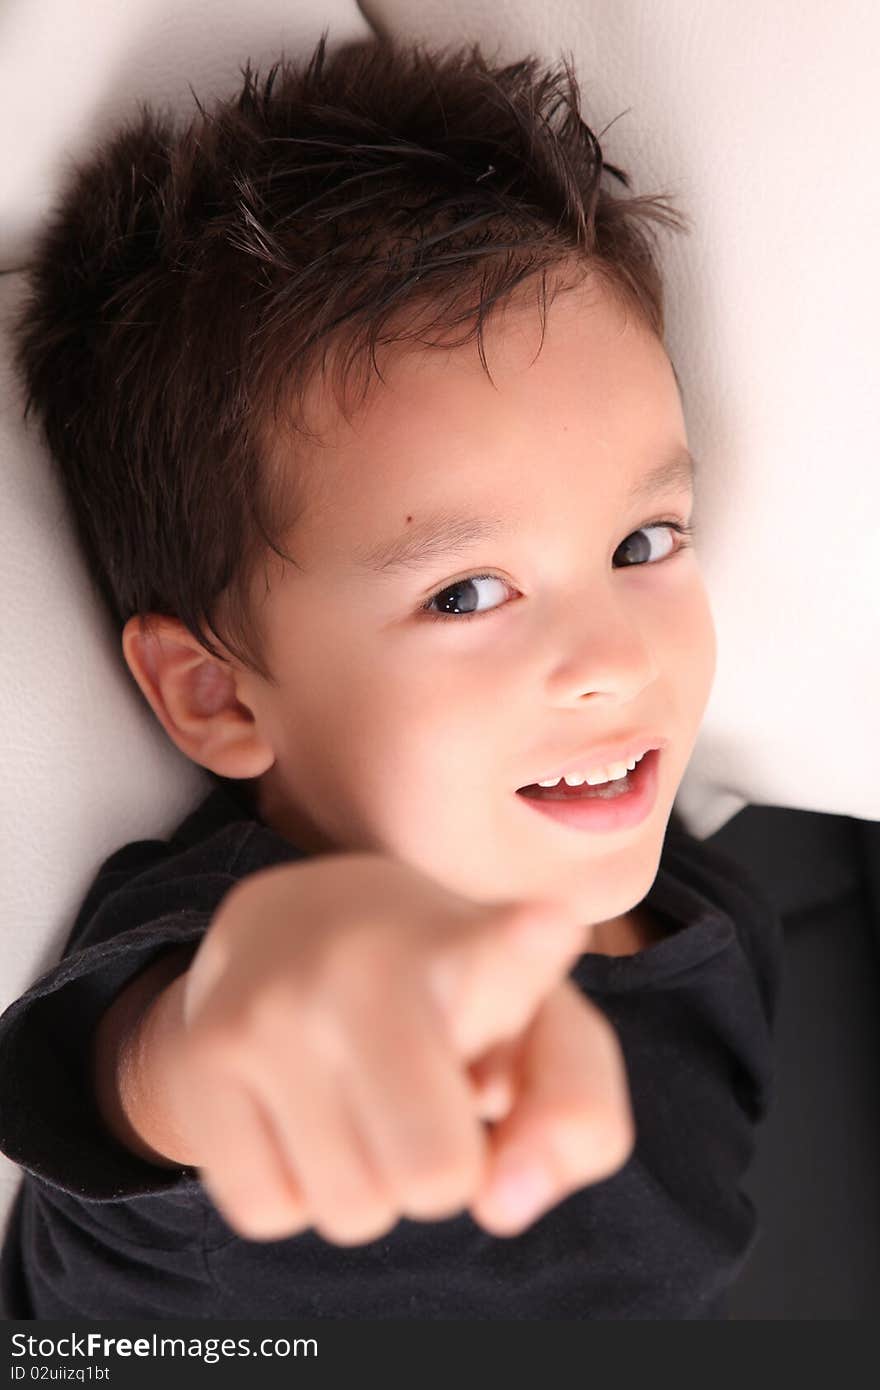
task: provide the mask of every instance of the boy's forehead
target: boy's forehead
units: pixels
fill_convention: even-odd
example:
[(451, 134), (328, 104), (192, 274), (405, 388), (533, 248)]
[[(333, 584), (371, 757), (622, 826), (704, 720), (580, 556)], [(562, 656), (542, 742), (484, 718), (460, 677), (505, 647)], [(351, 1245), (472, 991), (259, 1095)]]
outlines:
[[(500, 306), (483, 324), (482, 353), (477, 338), (454, 344), (405, 340), (380, 344), (375, 355), (380, 372), (369, 371), (363, 398), (349, 396), (345, 383), (335, 379), (332, 353), (327, 368), (310, 383), (303, 401), (309, 429), (316, 441), (297, 448), (301, 459), (318, 464), (328, 456), (359, 455), (366, 444), (435, 442), (439, 426), (476, 424), (487, 410), (504, 413), (504, 400), (491, 406), (486, 393), (506, 390), (511, 406), (524, 373), (535, 372), (534, 387), (556, 380), (567, 388), (572, 375), (570, 346), (591, 345), (589, 356), (599, 390), (609, 343), (627, 333), (633, 357), (638, 350), (635, 339), (653, 336), (606, 291), (580, 285), (563, 291), (549, 306), (544, 324), (535, 302), (520, 297)], [(582, 361), (578, 363), (579, 384), (585, 386)], [(616, 354), (627, 356), (627, 346), (619, 342)]]
[[(295, 475), (301, 521), (326, 519), (328, 513), (350, 513), (352, 525), (365, 511), (381, 519), (391, 511), (405, 524), (413, 507), (441, 508), (463, 486), (478, 496), (481, 474), (490, 493), (493, 468), (504, 476), (507, 462), (518, 479), (533, 446), (556, 434), (566, 450), (581, 449), (582, 464), (587, 466), (590, 435), (617, 455), (643, 453), (645, 466), (655, 463), (666, 445), (673, 446), (676, 429), (675, 406), (655, 365), (662, 356), (670, 384), (674, 380), (663, 347), (618, 301), (593, 289), (586, 295), (571, 291), (550, 304), (544, 337), (536, 304), (514, 303), (486, 323), (486, 372), (475, 339), (454, 347), (410, 342), (385, 344), (378, 361), (382, 377), (372, 376), (363, 403), (339, 400), (331, 373), (323, 373), (311, 386), (305, 400), (308, 427), (314, 438), (276, 438), (276, 456)], [(626, 390), (639, 401), (639, 423), (632, 425)], [(557, 446), (543, 450), (542, 470), (548, 468)], [(632, 434), (618, 450), (615, 429)], [(608, 405), (612, 387), (624, 405)], [(528, 383), (522, 374), (537, 373)], [(524, 396), (530, 402), (522, 416)]]
[[(344, 332), (326, 344), (319, 367), (309, 381), (303, 403), (311, 426), (320, 436), (332, 435), (337, 428), (357, 427), (365, 416), (388, 407), (388, 388), (420, 377), (429, 382), (451, 376), (487, 375), (486, 364), (491, 371), (524, 370), (539, 356), (547, 330), (566, 321), (598, 335), (617, 334), (634, 315), (624, 308), (619, 294), (581, 266), (575, 279), (563, 277), (561, 270), (548, 278), (546, 306), (538, 290), (539, 280), (525, 281), (503, 300), (490, 306), (477, 333), (477, 317), (457, 323), (454, 328), (437, 324), (438, 305), (428, 299), (383, 322), (383, 331), (371, 354), (360, 336), (356, 368), (349, 355), (351, 341)], [(366, 399), (349, 390), (348, 375), (352, 373), (359, 386), (366, 381)]]

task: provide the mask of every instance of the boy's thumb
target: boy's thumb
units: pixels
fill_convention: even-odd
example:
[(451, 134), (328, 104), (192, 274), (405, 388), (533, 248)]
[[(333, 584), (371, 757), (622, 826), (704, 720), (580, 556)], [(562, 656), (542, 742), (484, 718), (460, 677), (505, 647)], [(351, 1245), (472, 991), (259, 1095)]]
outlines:
[(529, 1022), (548, 993), (563, 979), (580, 954), (587, 949), (590, 928), (577, 923), (563, 906), (555, 900), (543, 899), (486, 905), (482, 915), (457, 930), (448, 931), (435, 959), (429, 977), (429, 989), (444, 1015), (456, 1054), (470, 1061), (492, 1045), (517, 1035)]

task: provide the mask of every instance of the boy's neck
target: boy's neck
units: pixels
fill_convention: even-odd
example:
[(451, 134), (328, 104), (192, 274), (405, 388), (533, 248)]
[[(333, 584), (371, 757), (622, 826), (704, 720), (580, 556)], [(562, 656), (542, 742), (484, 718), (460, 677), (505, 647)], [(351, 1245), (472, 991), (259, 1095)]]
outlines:
[(615, 956), (634, 954), (654, 944), (668, 934), (659, 917), (643, 902), (627, 913), (619, 917), (596, 925), (593, 930), (590, 950), (595, 953)]

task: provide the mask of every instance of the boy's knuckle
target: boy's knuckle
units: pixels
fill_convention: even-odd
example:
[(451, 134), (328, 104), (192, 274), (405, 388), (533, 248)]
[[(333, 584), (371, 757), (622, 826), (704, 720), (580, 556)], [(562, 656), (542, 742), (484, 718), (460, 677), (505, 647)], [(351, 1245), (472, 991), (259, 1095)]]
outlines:
[(481, 1172), (480, 1156), (465, 1150), (446, 1157), (433, 1156), (409, 1166), (402, 1180), (402, 1205), (406, 1214), (418, 1218), (439, 1218), (456, 1213), (466, 1206), (477, 1189)]
[(284, 1030), (284, 1020), (292, 1015), (290, 1000), (283, 997), (281, 991), (254, 992), (212, 1016), (201, 1018), (190, 1031), (188, 1046), (196, 1065), (210, 1072), (242, 1073), (253, 1059), (263, 1057), (268, 1049), (277, 1048)]
[(227, 1073), (234, 1068), (241, 1055), (241, 1043), (237, 1031), (229, 1026), (227, 1021), (202, 1022), (189, 1033), (185, 1045), (185, 1063), (198, 1074), (206, 1079), (213, 1075)]
[(596, 1181), (617, 1171), (628, 1159), (634, 1146), (634, 1128), (631, 1116), (627, 1110), (606, 1106), (596, 1105), (585, 1111), (574, 1107), (557, 1125), (552, 1146), (559, 1171), (576, 1178), (583, 1177)]
[(286, 1208), (276, 1203), (255, 1203), (251, 1193), (248, 1200), (239, 1202), (229, 1216), (229, 1223), (242, 1235), (249, 1239), (258, 1240), (271, 1240), (284, 1238), (302, 1227), (301, 1216), (292, 1207)]
[(392, 973), (392, 953), (388, 935), (369, 921), (358, 920), (328, 935), (298, 962), (296, 976), (290, 981), (291, 995), (299, 1007), (308, 1012), (315, 1000), (324, 1005), (331, 999), (353, 1008), (373, 1002)]
[(352, 1046), (349, 1028), (344, 1017), (333, 1004), (316, 996), (302, 1002), (295, 1019), (288, 1022), (289, 1035), (295, 1036), (298, 1047), (308, 1056), (344, 1067), (351, 1061)]
[(261, 1051), (289, 1043), (291, 1033), (307, 1015), (314, 996), (303, 981), (282, 970), (275, 979), (264, 979), (236, 1004), (230, 1014), (228, 1022), (230, 1035), (243, 1044), (255, 1047)]
[(313, 1225), (316, 1232), (331, 1243), (342, 1245), (355, 1245), (368, 1243), (380, 1237), (396, 1224), (397, 1213), (387, 1200), (363, 1200), (348, 1207), (339, 1206), (330, 1214), (322, 1214), (314, 1220)]
[(407, 943), (398, 927), (369, 914), (351, 921), (343, 932), (339, 933), (330, 950), (329, 958), (335, 973), (340, 979), (354, 983), (361, 981), (366, 983), (379, 982), (386, 978), (389, 968), (405, 951)]
[(252, 1000), (245, 1003), (224, 1019), (216, 1028), (213, 1044), (216, 1055), (228, 1065), (238, 1059), (244, 1060), (261, 1050), (261, 1044), (268, 1030), (269, 1013), (262, 1000)]

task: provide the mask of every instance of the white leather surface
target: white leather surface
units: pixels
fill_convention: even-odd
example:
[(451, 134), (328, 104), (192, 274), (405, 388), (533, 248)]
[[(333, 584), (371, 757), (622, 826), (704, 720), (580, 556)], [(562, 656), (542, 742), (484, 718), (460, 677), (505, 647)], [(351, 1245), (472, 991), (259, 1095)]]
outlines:
[[(876, 95), (880, 11), (868, 1), (663, 0), (517, 0), (504, 4), (422, 0), (364, 0), (360, 8), (380, 27), (443, 44), (474, 38), (511, 61), (531, 49), (555, 59), (565, 49), (575, 54), (587, 118), (597, 131), (619, 116), (602, 140), (605, 157), (631, 171), (637, 192), (671, 191), (696, 220), (691, 238), (664, 237), (670, 350), (682, 382), (692, 448), (700, 463), (697, 543), (718, 628), (718, 671), (704, 726), (679, 795), (678, 808), (695, 836), (709, 836), (749, 801), (880, 820), (878, 613), (880, 609), (880, 293), (875, 261), (880, 205)], [(166, 833), (207, 789), (207, 778), (172, 747), (125, 670), (113, 633), (85, 581), (48, 464), (8, 379), (2, 320), (22, 289), (21, 274), (0, 275), (0, 708), (4, 774), (0, 786), (0, 1009), (56, 956), (97, 864), (129, 839)], [(234, 87), (244, 58), (268, 62), (282, 50), (309, 51), (326, 24), (335, 43), (370, 32), (354, 0), (301, 4), (262, 0), (5, 0), (0, 31), (0, 269), (19, 271), (67, 157), (84, 149), (143, 98), (193, 108), (187, 82), (203, 97)], [(12, 1168), (0, 1164), (0, 1215)]]

